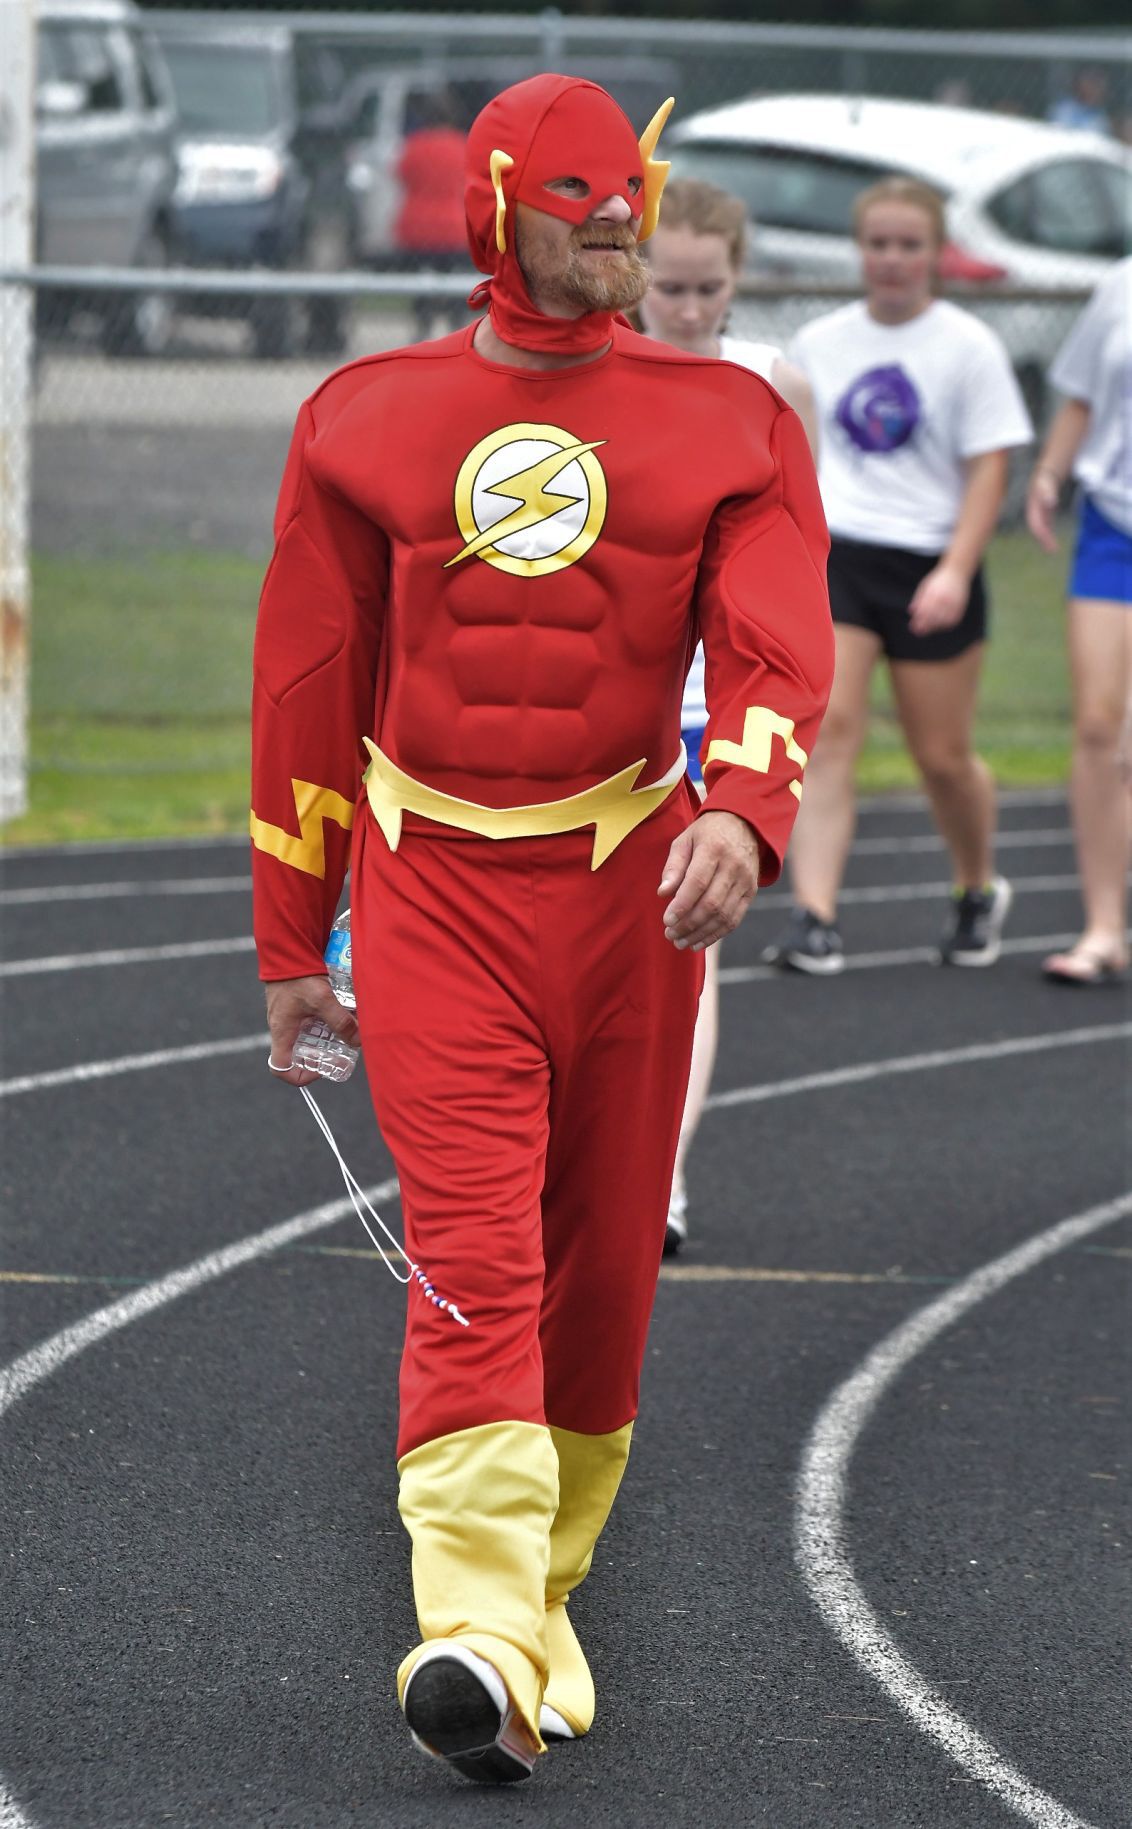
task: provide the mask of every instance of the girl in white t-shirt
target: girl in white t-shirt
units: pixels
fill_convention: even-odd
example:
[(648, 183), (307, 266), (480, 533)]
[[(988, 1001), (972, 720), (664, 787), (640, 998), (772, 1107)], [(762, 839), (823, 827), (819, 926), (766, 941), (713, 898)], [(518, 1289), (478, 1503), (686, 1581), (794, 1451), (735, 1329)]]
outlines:
[[(693, 355), (723, 358), (750, 369), (769, 382), (800, 415), (812, 445), (815, 439), (812, 394), (807, 380), (773, 344), (742, 342), (724, 334), (723, 328), (744, 263), (748, 228), (746, 205), (729, 193), (695, 179), (669, 181), (665, 188), (659, 224), (643, 249), (652, 270), (650, 289), (637, 312), (644, 333)], [(718, 948), (711, 947), (705, 957), (705, 980), (695, 1034), (688, 1093), (679, 1139), (665, 1245), (666, 1254), (677, 1252), (687, 1236), (685, 1160), (704, 1105), (714, 1063), (718, 1030)], [(685, 687), (681, 719), (690, 775), (703, 797), (700, 751), (707, 721), (702, 646), (694, 656)]]
[(861, 192), (853, 210), (866, 296), (804, 326), (789, 349), (813, 387), (820, 431), (819, 481), (831, 537), (829, 581), (837, 654), (833, 692), (819, 739), (806, 767), (804, 793), (789, 853), (795, 905), (787, 930), (764, 956), (773, 963), (822, 974), (839, 970), (845, 961), (836, 925), (838, 895), (855, 825), (855, 762), (866, 734), (871, 670), (884, 655), (906, 743), (922, 775), (936, 821), (950, 851), (955, 888), (939, 956), (947, 964), (985, 966), (996, 960), (1011, 889), (993, 868), (994, 790), (988, 771), (970, 743), (987, 620), (980, 559), (997, 523), (1006, 486), (1009, 448), (1029, 441), (1032, 428), (1005, 350), (993, 332), (971, 315), (933, 296), (945, 232), (942, 200), (927, 185), (894, 177)]
[[(1027, 499), (1027, 521), (1036, 539), (1051, 554), (1058, 547), (1052, 524), (1062, 487), (1071, 473), (1082, 489), (1079, 526), (1069, 587), (1068, 638), (1074, 705), (1074, 741), (1070, 793), (1085, 912), (1084, 931), (1068, 951), (1047, 956), (1042, 969), (1051, 980), (1079, 986), (1115, 982), (1128, 969), (1127, 875), (1132, 855), (1132, 799), (1127, 778), (1132, 760), (1132, 590), (1132, 257), (1116, 264), (1077, 321), (1051, 368), (1051, 381), (1065, 397), (1053, 421), (1033, 473)], [(1119, 756), (1122, 726), (1126, 754)]]

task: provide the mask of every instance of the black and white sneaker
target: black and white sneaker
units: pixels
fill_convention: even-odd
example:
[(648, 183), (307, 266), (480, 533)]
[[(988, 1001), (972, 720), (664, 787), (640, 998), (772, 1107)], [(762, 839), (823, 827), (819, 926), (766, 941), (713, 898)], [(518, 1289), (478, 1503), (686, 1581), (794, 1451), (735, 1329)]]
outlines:
[(687, 1199), (683, 1189), (674, 1186), (670, 1199), (667, 1216), (663, 1256), (668, 1257), (677, 1255), (687, 1240)]
[(440, 1641), (425, 1651), (411, 1670), (403, 1696), (403, 1712), (417, 1746), (429, 1756), (443, 1760), (468, 1779), (487, 1784), (506, 1784), (530, 1778), (536, 1753), (501, 1677), (492, 1664), (456, 1641)]
[(787, 925), (777, 940), (763, 951), (762, 958), (765, 963), (817, 975), (832, 975), (844, 970), (845, 958), (841, 937), (835, 926), (825, 921), (806, 908), (797, 906), (792, 909)]
[(940, 945), (940, 963), (968, 967), (986, 967), (996, 962), (1000, 955), (1002, 929), (1012, 902), (1012, 888), (1004, 878), (996, 877), (982, 890), (954, 890), (948, 924)]

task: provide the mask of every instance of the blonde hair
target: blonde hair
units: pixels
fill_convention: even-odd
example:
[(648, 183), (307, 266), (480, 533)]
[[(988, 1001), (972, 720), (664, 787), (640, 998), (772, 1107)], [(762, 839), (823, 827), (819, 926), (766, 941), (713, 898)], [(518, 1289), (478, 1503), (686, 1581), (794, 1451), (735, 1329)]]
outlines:
[(739, 198), (718, 187), (698, 179), (681, 178), (668, 181), (662, 194), (659, 222), (661, 228), (687, 228), (697, 235), (719, 235), (725, 240), (729, 262), (736, 274), (741, 271), (745, 261), (748, 231), (747, 209)]
[(929, 218), (937, 251), (947, 239), (945, 204), (943, 196), (927, 183), (917, 179), (892, 175), (859, 192), (854, 199), (852, 209), (852, 221), (855, 238), (861, 240), (864, 219), (871, 208), (880, 203), (900, 203), (919, 209)]

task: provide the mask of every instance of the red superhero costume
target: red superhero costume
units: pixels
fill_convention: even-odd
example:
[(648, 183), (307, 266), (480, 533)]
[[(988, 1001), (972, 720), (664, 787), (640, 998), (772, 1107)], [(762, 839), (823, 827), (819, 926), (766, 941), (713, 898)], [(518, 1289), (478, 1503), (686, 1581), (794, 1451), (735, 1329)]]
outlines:
[[(706, 804), (741, 815), (758, 835), (763, 883), (776, 879), (832, 673), (832, 642), (824, 584), (825, 528), (806, 440), (793, 413), (749, 371), (673, 353), (599, 311), (566, 320), (535, 311), (513, 251), (516, 200), (579, 223), (600, 199), (623, 194), (645, 233), (654, 225), (664, 169), (652, 160), (657, 123), (638, 147), (621, 110), (593, 84), (548, 75), (509, 89), (484, 111), (468, 139), (468, 231), (496, 331), (519, 347), (593, 355), (575, 367), (517, 368), (479, 355), (472, 330), (356, 362), (331, 377), (302, 407), (284, 478), (256, 642), (252, 824), (257, 943), (265, 980), (317, 974), (352, 846), (353, 952), (359, 1023), (378, 1119), (400, 1175), (407, 1249), (471, 1324), (465, 1330), (413, 1289), (401, 1375), (400, 1510), (411, 1533), (422, 1644), (401, 1666), (400, 1685), (435, 1641), (457, 1642), (487, 1658), (506, 1683), (520, 1735), (537, 1751), (541, 1704), (576, 1734), (590, 1726), (594, 1691), (563, 1603), (586, 1572), (625, 1462), (659, 1260), (701, 973), (701, 960), (664, 939), (657, 885), (671, 842), (700, 808), (684, 781), (679, 737), (682, 682), (699, 635), (707, 656)], [(591, 189), (581, 205), (542, 187), (579, 169)]]

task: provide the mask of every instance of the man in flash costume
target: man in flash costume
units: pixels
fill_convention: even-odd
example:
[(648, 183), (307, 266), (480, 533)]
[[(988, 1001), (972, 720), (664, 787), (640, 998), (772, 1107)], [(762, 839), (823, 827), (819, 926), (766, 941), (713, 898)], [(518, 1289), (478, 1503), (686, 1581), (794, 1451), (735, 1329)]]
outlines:
[[(352, 847), (353, 956), (360, 1031), (378, 1120), (399, 1171), (407, 1251), (429, 1276), (410, 1288), (400, 1390), (399, 1509), (411, 1535), (420, 1642), (399, 1667), (399, 1697), (417, 1742), (467, 1775), (494, 1783), (527, 1776), (548, 1737), (583, 1736), (594, 1718), (594, 1687), (566, 1605), (587, 1570), (625, 1467), (660, 1256), (705, 947), (736, 926), (758, 885), (776, 880), (832, 674), (825, 529), (806, 440), (795, 415), (752, 373), (650, 343), (613, 314), (640, 299), (648, 278), (635, 244), (655, 227), (666, 166), (652, 158), (668, 103), (639, 142), (614, 100), (590, 82), (545, 74), (508, 89), (485, 108), (469, 135), (466, 204), (485, 317), (451, 337), (362, 359), (333, 374), (302, 407), (286, 467), (256, 639), (252, 824), (257, 940), (277, 1068), (287, 1062), (301, 1020), (315, 1015), (352, 1040), (353, 1021), (329, 993), (321, 957)], [(688, 788), (679, 736), (681, 687), (699, 635), (708, 663), (703, 808)]]

